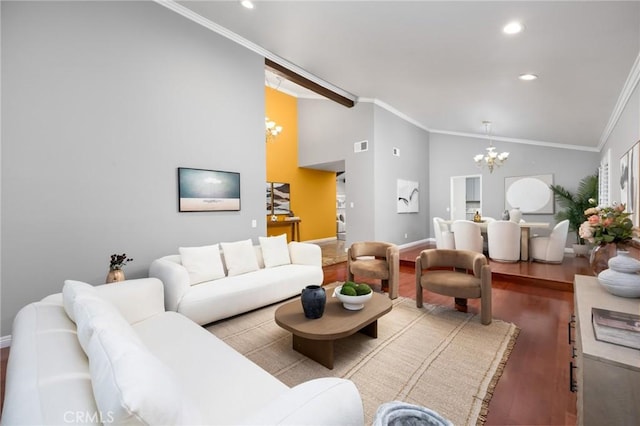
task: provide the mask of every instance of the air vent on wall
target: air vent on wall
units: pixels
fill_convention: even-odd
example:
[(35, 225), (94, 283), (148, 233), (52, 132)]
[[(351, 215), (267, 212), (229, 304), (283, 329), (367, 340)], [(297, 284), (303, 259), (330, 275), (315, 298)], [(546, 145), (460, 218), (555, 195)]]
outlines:
[(362, 141), (354, 143), (354, 152), (356, 153), (363, 152), (368, 150), (368, 142), (369, 141), (365, 140), (363, 141)]

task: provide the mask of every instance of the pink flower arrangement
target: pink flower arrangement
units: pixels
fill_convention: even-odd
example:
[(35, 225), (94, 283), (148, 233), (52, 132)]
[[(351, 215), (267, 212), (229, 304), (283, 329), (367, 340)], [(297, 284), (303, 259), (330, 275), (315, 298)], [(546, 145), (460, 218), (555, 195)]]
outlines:
[(638, 228), (634, 226), (629, 216), (632, 214), (625, 212), (626, 207), (625, 204), (618, 204), (614, 203), (612, 206), (600, 207), (593, 207), (583, 211), (587, 219), (580, 227), (579, 232), (580, 237), (592, 243), (599, 245), (606, 243), (626, 244), (634, 237), (638, 237), (640, 234)]

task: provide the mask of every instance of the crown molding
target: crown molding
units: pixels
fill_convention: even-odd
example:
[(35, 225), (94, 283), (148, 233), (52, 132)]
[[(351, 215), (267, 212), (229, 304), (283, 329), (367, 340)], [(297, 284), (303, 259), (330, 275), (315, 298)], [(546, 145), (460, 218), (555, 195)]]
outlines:
[(378, 99), (372, 98), (358, 98), (358, 103), (372, 103), (386, 110), (391, 113), (423, 130), (430, 132), (431, 130), (419, 122), (403, 113), (392, 106)]
[(281, 66), (286, 68), (316, 84), (343, 97), (348, 99), (354, 103), (358, 100), (356, 96), (314, 75), (256, 44), (244, 38), (222, 26), (208, 19), (177, 3), (173, 0), (153, 0), (158, 4), (165, 7), (202, 26), (268, 59)]
[(601, 151), (607, 141), (626, 107), (629, 100), (640, 80), (640, 53), (639, 53), (632, 67), (619, 97), (609, 120), (601, 136), (598, 146), (598, 151)]
[[(428, 132), (432, 133), (481, 139), (490, 139), (484, 134), (469, 133), (443, 130), (429, 128), (408, 116), (386, 103), (378, 99), (364, 98), (359, 98), (358, 103), (372, 103), (392, 113), (402, 119)], [(586, 147), (582, 146), (566, 144), (561, 144), (552, 142), (495, 136), (491, 135), (491, 140), (508, 142), (513, 143), (556, 148), (592, 152), (600, 152), (599, 148)]]
[(600, 152), (599, 148), (557, 143), (551, 142), (516, 138), (506, 137), (502, 137), (493, 135), (489, 138), (487, 135), (483, 134), (469, 133), (450, 131), (445, 130), (431, 129), (430, 132), (440, 134), (458, 136), (487, 140), (507, 142), (511, 143), (522, 144), (555, 148), (591, 152)]

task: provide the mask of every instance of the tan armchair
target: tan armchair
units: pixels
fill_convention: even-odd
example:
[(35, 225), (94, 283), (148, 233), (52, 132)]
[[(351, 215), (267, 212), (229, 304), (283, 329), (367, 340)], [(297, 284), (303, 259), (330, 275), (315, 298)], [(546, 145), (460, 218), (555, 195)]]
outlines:
[(366, 278), (381, 279), (382, 291), (388, 291), (390, 299), (394, 299), (398, 297), (399, 274), (399, 251), (396, 245), (383, 242), (354, 242), (348, 250), (347, 261), (347, 270), (348, 280), (354, 281), (354, 276), (358, 276)]
[(466, 306), (466, 298), (481, 298), (481, 324), (488, 325), (492, 322), (491, 301), (491, 271), (486, 258), (483, 254), (465, 250), (430, 249), (422, 251), (416, 259), (415, 269), (416, 279), (416, 307), (423, 307), (423, 289), (455, 298), (456, 304)]

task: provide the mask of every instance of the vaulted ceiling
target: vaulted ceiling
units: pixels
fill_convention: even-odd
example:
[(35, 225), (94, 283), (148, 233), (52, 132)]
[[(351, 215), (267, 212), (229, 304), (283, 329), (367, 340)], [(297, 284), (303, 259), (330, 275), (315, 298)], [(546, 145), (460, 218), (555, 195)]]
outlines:
[[(254, 1), (254, 9), (246, 9), (237, 1), (182, 1), (179, 6), (227, 31), (227, 36), (266, 51), (361, 100), (373, 100), (433, 132), (469, 135), (484, 135), (482, 120), (490, 120), (494, 138), (526, 143), (545, 143), (595, 151), (606, 141), (620, 108), (637, 84), (640, 73), (640, 1)], [(503, 26), (512, 21), (520, 21), (524, 26), (522, 33), (510, 35), (503, 33)], [(524, 82), (517, 77), (526, 73), (537, 74), (538, 80)]]

